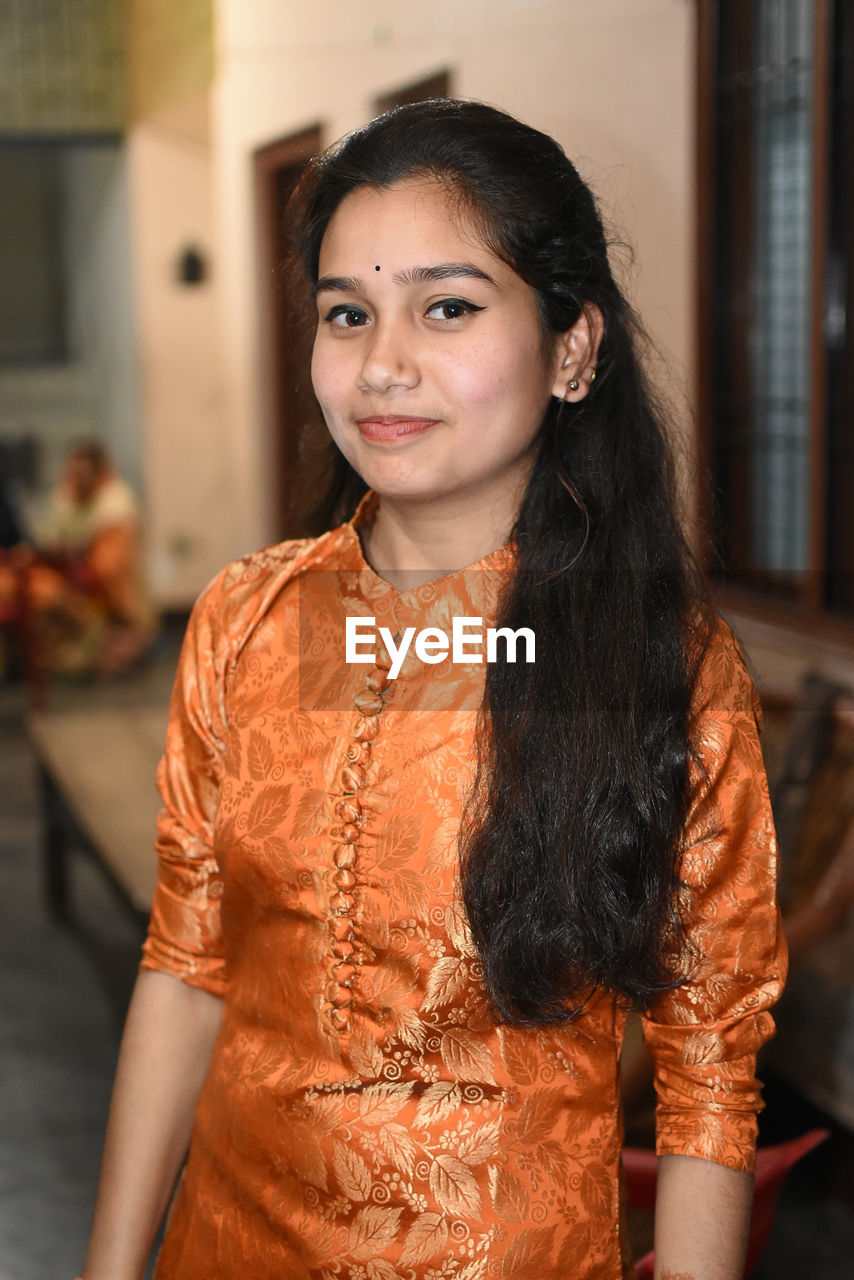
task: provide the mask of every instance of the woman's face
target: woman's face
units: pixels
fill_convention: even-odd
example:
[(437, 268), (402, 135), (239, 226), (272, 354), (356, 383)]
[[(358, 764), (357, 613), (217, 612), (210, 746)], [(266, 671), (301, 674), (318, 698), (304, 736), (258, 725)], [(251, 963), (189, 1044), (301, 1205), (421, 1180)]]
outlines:
[(382, 496), (420, 501), (462, 497), (482, 503), (512, 492), (521, 495), (533, 458), (533, 444), (552, 392), (562, 395), (567, 373), (559, 386), (563, 349), (558, 340), (546, 355), (535, 292), (469, 230), (440, 184), (424, 179), (403, 181), (385, 189), (361, 188), (345, 197), (330, 221), (321, 246), (317, 292), (318, 324), (312, 359), (312, 382), (331, 434), (356, 471)]

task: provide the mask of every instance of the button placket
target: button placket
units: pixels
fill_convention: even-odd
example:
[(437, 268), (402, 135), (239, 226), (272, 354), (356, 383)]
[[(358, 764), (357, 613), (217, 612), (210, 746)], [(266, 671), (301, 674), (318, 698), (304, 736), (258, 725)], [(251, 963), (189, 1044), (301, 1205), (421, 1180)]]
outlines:
[(353, 915), (356, 900), (354, 894), (358, 884), (358, 859), (362, 825), (362, 809), (358, 793), (364, 785), (371, 756), (371, 746), (379, 732), (379, 718), (384, 704), (382, 695), (389, 685), (390, 658), (381, 652), (365, 681), (365, 688), (355, 695), (354, 706), (359, 715), (351, 742), (347, 745), (340, 775), (341, 795), (334, 810), (342, 825), (332, 828), (334, 871), (332, 875), (333, 890), (329, 898), (331, 917), (330, 956), (331, 960), (327, 1015), (335, 1029), (342, 1033), (350, 1031), (353, 1002), (353, 987), (360, 960), (360, 943)]

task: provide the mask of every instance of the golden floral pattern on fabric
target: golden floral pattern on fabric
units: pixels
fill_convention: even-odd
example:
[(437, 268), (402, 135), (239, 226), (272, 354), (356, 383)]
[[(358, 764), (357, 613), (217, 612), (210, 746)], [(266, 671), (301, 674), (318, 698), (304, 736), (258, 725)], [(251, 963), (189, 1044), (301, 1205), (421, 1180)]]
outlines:
[[(573, 1024), (536, 1030), (494, 1026), (487, 1011), (481, 966), (455, 889), (460, 808), (472, 778), (474, 730), (483, 682), (483, 666), (422, 665), (410, 654), (393, 682), (381, 646), (372, 665), (343, 662), (344, 616), (372, 616), (390, 629), (449, 625), (453, 615), (491, 618), (512, 554), (505, 548), (471, 568), (401, 595), (371, 572), (362, 555), (355, 521), (315, 541), (283, 544), (232, 565), (207, 589), (194, 611), (180, 663), (159, 783), (164, 802), (158, 828), (160, 876), (142, 967), (163, 970), (225, 998), (224, 1019), (196, 1117), (189, 1158), (158, 1263), (157, 1280), (208, 1280), (209, 1276), (327, 1280), (478, 1280), (482, 1277), (616, 1279), (626, 1275), (619, 1192), (618, 1058), (624, 1018), (612, 996), (601, 991)], [(660, 1150), (701, 1156), (737, 1168), (751, 1167), (758, 1096), (753, 1057), (773, 1028), (768, 1009), (779, 992), (785, 963), (774, 898), (776, 848), (757, 736), (754, 693), (731, 637), (722, 628), (706, 663), (695, 709), (701, 761), (685, 843), (683, 877), (699, 964), (688, 982), (658, 1002), (643, 1022), (656, 1061)]]

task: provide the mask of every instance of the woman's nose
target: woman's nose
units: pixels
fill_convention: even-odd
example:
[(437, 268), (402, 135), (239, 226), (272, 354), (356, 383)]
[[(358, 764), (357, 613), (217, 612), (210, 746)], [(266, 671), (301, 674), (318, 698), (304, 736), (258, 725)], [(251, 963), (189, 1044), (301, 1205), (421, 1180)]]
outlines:
[(361, 384), (367, 391), (384, 392), (396, 387), (411, 388), (417, 385), (420, 379), (418, 363), (411, 335), (407, 335), (400, 326), (376, 325), (370, 337), (361, 371)]

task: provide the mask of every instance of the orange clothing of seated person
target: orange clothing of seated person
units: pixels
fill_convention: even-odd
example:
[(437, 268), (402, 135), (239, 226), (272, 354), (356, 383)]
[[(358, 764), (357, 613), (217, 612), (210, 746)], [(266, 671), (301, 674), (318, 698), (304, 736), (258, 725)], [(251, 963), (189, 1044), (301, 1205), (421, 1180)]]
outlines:
[(25, 588), (41, 664), (49, 670), (70, 673), (119, 671), (137, 660), (145, 651), (154, 633), (155, 617), (144, 579), (141, 560), (141, 534), (138, 504), (129, 486), (112, 471), (101, 449), (85, 445), (71, 454), (50, 504), (41, 533), (39, 553), (26, 559), (19, 555), (15, 569), (26, 575)]
[[(428, 585), (400, 593), (368, 567), (357, 532), (378, 501), (369, 493), (352, 521), (316, 540), (286, 543), (249, 556), (223, 571), (196, 603), (180, 661), (159, 783), (164, 804), (158, 826), (159, 879), (142, 968), (165, 971), (224, 999), (224, 1016), (195, 1118), (189, 1155), (157, 1264), (156, 1280), (280, 1280), (474, 1280), (481, 1277), (610, 1280), (632, 1275), (621, 1210), (619, 1056), (626, 1014), (612, 993), (600, 989), (571, 1023), (536, 1027), (495, 1025), (456, 884), (458, 824), (474, 767), (474, 735), (484, 678), (483, 664), (423, 663), (411, 649), (394, 681), (382, 642), (369, 664), (345, 662), (345, 617), (373, 618), (394, 635), (408, 627), (450, 630), (453, 617), (491, 619), (513, 552), (509, 546)], [(758, 701), (730, 631), (722, 623), (705, 661), (694, 710), (699, 756), (681, 866), (694, 963), (685, 982), (657, 1000), (644, 1016), (644, 1033), (656, 1064), (659, 1153), (686, 1154), (741, 1169), (752, 1168), (759, 1093), (754, 1055), (774, 1030), (769, 1010), (782, 988), (786, 955), (775, 898), (776, 844), (757, 729)]]

